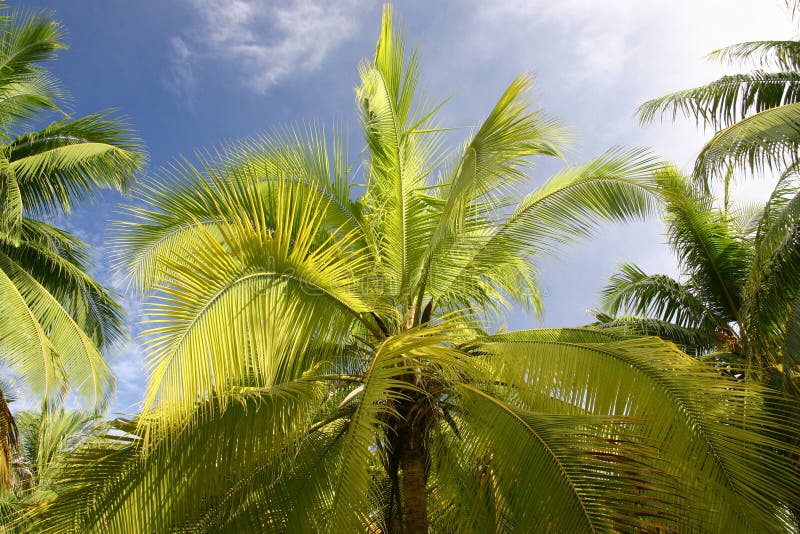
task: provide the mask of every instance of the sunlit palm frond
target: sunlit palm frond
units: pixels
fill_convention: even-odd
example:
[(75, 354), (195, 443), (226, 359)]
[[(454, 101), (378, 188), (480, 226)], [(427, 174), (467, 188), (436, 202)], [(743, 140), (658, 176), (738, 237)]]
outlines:
[(55, 78), (45, 71), (40, 71), (9, 80), (0, 79), (0, 135), (4, 142), (10, 141), (12, 137), (12, 132), (28, 128), (42, 112), (52, 111), (61, 112), (58, 106), (66, 97)]
[[(261, 481), (265, 489), (291, 467), (290, 462), (299, 451), (297, 441), (301, 439), (323, 391), (316, 382), (301, 380), (264, 389), (244, 389), (232, 394), (224, 409), (214, 402), (200, 403), (185, 429), (165, 436), (159, 428), (165, 422), (156, 417), (142, 422), (116, 421), (107, 435), (80, 448), (64, 460), (64, 472), (91, 471), (93, 478), (63, 477), (53, 484), (58, 498), (31, 509), (25, 518), (27, 531), (48, 532), (67, 532), (74, 528), (86, 532), (195, 531), (188, 526), (201, 521), (214, 510), (236, 509), (231, 493), (240, 481), (255, 473), (265, 476)], [(284, 519), (280, 503), (276, 503), (273, 515), (263, 518), (262, 529), (276, 528)], [(134, 433), (137, 427), (162, 438), (148, 443)]]
[(537, 299), (537, 273), (531, 259), (557, 253), (557, 249), (567, 243), (592, 235), (602, 222), (631, 220), (653, 212), (656, 200), (652, 179), (661, 163), (645, 151), (612, 151), (585, 164), (568, 168), (558, 173), (544, 185), (524, 198), (513, 212), (492, 229), (487, 223), (445, 250), (450, 257), (431, 273), (427, 291), (442, 309), (455, 309), (479, 305), (491, 309), (503, 303), (500, 295), (505, 292), (513, 301), (529, 306), (531, 299)]
[(420, 273), (430, 236), (436, 226), (436, 216), (430, 210), (426, 200), (427, 180), (441, 159), (441, 135), (432, 125), (432, 113), (415, 93), (419, 74), (415, 52), (406, 56), (404, 39), (394, 28), (391, 6), (384, 9), (381, 34), (376, 49), (374, 62), (360, 65), (361, 84), (356, 92), (361, 114), (362, 127), (368, 148), (367, 187), (363, 203), (368, 213), (367, 222), (379, 238), (377, 244), (387, 283), (386, 293), (394, 295), (404, 315), (412, 311), (414, 296), (412, 290)]
[[(657, 457), (641, 459), (680, 477), (680, 494), (689, 499), (672, 503), (682, 521), (698, 521), (707, 528), (772, 530), (780, 527), (780, 516), (789, 513), (782, 507), (795, 505), (797, 480), (792, 474), (787, 454), (792, 454), (790, 445), (783, 441), (783, 435), (794, 423), (774, 414), (767, 404), (782, 401), (779, 395), (752, 384), (742, 384), (720, 377), (714, 367), (682, 354), (671, 345), (654, 338), (633, 340), (604, 344), (558, 343), (536, 340), (535, 330), (529, 341), (495, 342), (488, 338), (484, 349), (500, 384), (507, 384), (508, 395), (526, 409), (550, 413), (612, 415), (631, 417), (643, 421), (638, 431), (643, 443), (659, 444)], [(771, 475), (768, 479), (759, 474), (766, 465)], [(754, 490), (754, 480), (765, 485), (759, 490)], [(750, 443), (751, 447), (741, 448), (739, 439)]]
[[(158, 268), (167, 275), (155, 287), (145, 313), (151, 326), (144, 334), (151, 372), (144, 413), (158, 406), (182, 412), (191, 409), (199, 394), (201, 398), (248, 380), (257, 385), (270, 385), (284, 368), (294, 368), (293, 359), (303, 356), (310, 340), (341, 340), (369, 309), (357, 291), (369, 264), (368, 257), (350, 249), (354, 236), (333, 232), (323, 243), (315, 243), (321, 226), (325, 221), (326, 203), (321, 199), (296, 194), (296, 186), (277, 184), (274, 197), (264, 199), (262, 184), (255, 178), (234, 183), (216, 183), (219, 206), (213, 230), (196, 224), (198, 231), (180, 236)], [(204, 353), (206, 359), (197, 361), (197, 353)]]
[(329, 134), (320, 126), (311, 126), (304, 128), (288, 128), (274, 135), (263, 136), (225, 150), (213, 167), (224, 167), (227, 174), (235, 177), (243, 167), (249, 173), (254, 173), (266, 181), (281, 181), (307, 188), (316, 195), (322, 195), (328, 202), (329, 213), (328, 224), (333, 227), (351, 230), (361, 227), (364, 244), (370, 243), (373, 236), (365, 224), (359, 203), (353, 199), (353, 186), (349, 159), (348, 144), (343, 132), (336, 129)]
[(55, 52), (65, 47), (61, 41), (62, 35), (61, 26), (53, 20), (51, 14), (46, 12), (28, 12), (20, 11), (9, 13), (6, 6), (2, 6), (3, 13), (2, 26), (2, 38), (0, 42), (0, 78), (4, 80), (13, 80), (17, 77), (40, 71), (39, 63), (54, 58)]
[[(563, 157), (558, 144), (564, 144), (568, 136), (562, 126), (538, 110), (531, 110), (526, 97), (530, 86), (530, 78), (522, 75), (511, 83), (484, 122), (466, 146), (452, 175), (442, 173), (442, 182), (436, 194), (442, 201), (437, 224), (430, 239), (422, 262), (415, 310), (418, 315), (422, 313), (422, 304), (431, 270), (438, 276), (438, 263), (450, 264), (454, 255), (465, 253), (460, 248), (470, 245), (475, 229), (483, 226), (510, 201), (504, 197), (515, 192), (527, 178), (524, 171), (532, 165), (531, 157), (538, 155)], [(527, 273), (523, 265), (514, 272), (518, 281), (535, 278), (535, 273)], [(529, 307), (538, 310), (538, 303)], [(488, 301), (499, 298), (494, 294)]]
[[(115, 379), (107, 363), (93, 342), (53, 295), (37, 280), (10, 258), (0, 251), (0, 268), (2, 278), (12, 285), (3, 292), (4, 297), (14, 301), (16, 306), (26, 306), (15, 314), (16, 320), (7, 328), (20, 330), (19, 334), (8, 334), (9, 342), (3, 337), (8, 364), (35, 387), (38, 393), (52, 401), (68, 390), (76, 392), (93, 410), (103, 412), (115, 390)], [(29, 339), (23, 344), (13, 342), (20, 337)]]
[(57, 410), (53, 411), (34, 412), (26, 411), (18, 415), (19, 438), (20, 444), (19, 456), (14, 469), (24, 472), (22, 477), (31, 479), (18, 481), (19, 485), (48, 491), (50, 481), (57, 477), (61, 464), (71, 452), (83, 442), (93, 436), (99, 426), (96, 416), (90, 412)]

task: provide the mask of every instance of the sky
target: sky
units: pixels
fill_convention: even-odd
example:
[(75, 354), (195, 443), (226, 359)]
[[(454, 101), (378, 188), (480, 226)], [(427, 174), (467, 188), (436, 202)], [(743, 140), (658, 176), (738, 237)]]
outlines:
[[(176, 158), (290, 125), (345, 125), (352, 143), (360, 142), (354, 96), (358, 62), (371, 56), (379, 29), (380, 2), (344, 0), (10, 0), (11, 7), (51, 10), (64, 26), (67, 49), (47, 66), (72, 96), (70, 110), (75, 117), (112, 107), (127, 118), (146, 144), (149, 155), (148, 175)], [(534, 104), (568, 124), (578, 140), (567, 155), (576, 164), (615, 146), (646, 147), (687, 170), (711, 132), (703, 132), (689, 119), (641, 127), (634, 115), (636, 107), (647, 99), (708, 82), (733, 69), (708, 62), (704, 57), (713, 50), (741, 41), (794, 38), (799, 31), (781, 0), (406, 0), (394, 5), (409, 43), (421, 51), (423, 88), (432, 100), (450, 99), (440, 114), (441, 123), (455, 128), (453, 138), (460, 141), (484, 118), (507, 85), (521, 72), (531, 72), (535, 79)], [(509, 328), (581, 325), (593, 320), (588, 310), (597, 305), (599, 291), (621, 261), (635, 261), (647, 271), (677, 275), (676, 263), (664, 243), (662, 224), (657, 220), (607, 228), (595, 240), (572, 247), (541, 265), (546, 314), (537, 320), (512, 309), (506, 322)], [(108, 357), (119, 381), (112, 413), (134, 413), (143, 394), (147, 366), (136, 339), (141, 305), (133, 295), (123, 295), (133, 336), (131, 342)], [(123, 197), (108, 193), (98, 203), (78, 209), (63, 224), (93, 245), (94, 273), (107, 284), (124, 289), (110, 271), (107, 257), (108, 225)], [(738, 185), (734, 195), (741, 201), (764, 198), (768, 186), (757, 180)], [(546, 162), (531, 170), (530, 189), (544, 182), (559, 166)]]

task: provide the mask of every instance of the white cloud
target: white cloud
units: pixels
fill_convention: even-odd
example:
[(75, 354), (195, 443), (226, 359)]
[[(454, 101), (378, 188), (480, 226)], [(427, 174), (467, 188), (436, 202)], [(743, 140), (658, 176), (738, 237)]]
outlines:
[(195, 80), (194, 73), (192, 67), (192, 53), (189, 47), (181, 37), (175, 36), (170, 40), (171, 48), (171, 64), (169, 74), (166, 80), (168, 88), (180, 96), (190, 97), (194, 94)]
[[(536, 102), (571, 125), (583, 142), (570, 156), (578, 161), (594, 156), (610, 146), (651, 146), (656, 153), (689, 170), (700, 149), (713, 132), (699, 130), (689, 118), (641, 127), (633, 114), (637, 106), (648, 99), (687, 87), (706, 83), (727, 72), (747, 71), (751, 66), (721, 66), (704, 60), (709, 51), (741, 41), (790, 38), (798, 32), (782, 0), (563, 0), (506, 0), (495, 2), (472, 0), (470, 8), (459, 10), (457, 23), (442, 26), (429, 36), (425, 56), (434, 67), (430, 69), (437, 93), (459, 90), (450, 113), (455, 123), (488, 109), (513, 76), (528, 69), (537, 78)], [(542, 283), (551, 290), (545, 304), (547, 314), (544, 324), (555, 326), (586, 323), (587, 317), (580, 311), (596, 305), (598, 292), (620, 261), (634, 261), (650, 272), (679, 273), (674, 256), (666, 244), (658, 221), (605, 228), (603, 235), (588, 243), (563, 251), (562, 261), (542, 264)], [(738, 183), (734, 197), (746, 202), (762, 197), (771, 185), (767, 180)], [(531, 327), (531, 320), (516, 313), (511, 318), (514, 327)], [(540, 170), (532, 176), (537, 184), (548, 175)]]
[(138, 410), (138, 403), (142, 399), (146, 380), (144, 371), (145, 365), (143, 353), (140, 345), (132, 341), (126, 344), (118, 355), (110, 364), (112, 370), (117, 380), (117, 389), (116, 396), (110, 411), (114, 413), (132, 413)]
[(319, 68), (325, 57), (355, 31), (359, 12), (364, 10), (355, 0), (187, 0), (196, 13), (196, 22), (182, 34), (172, 39), (172, 66), (168, 85), (179, 93), (191, 95), (197, 83), (196, 69), (204, 63), (222, 63), (232, 68), (239, 77), (239, 82), (259, 93), (264, 93), (271, 87), (298, 72), (309, 72)]

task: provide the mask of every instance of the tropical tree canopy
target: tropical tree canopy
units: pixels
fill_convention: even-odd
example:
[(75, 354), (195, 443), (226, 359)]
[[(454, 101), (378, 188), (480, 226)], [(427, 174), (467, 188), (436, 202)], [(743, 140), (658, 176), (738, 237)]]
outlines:
[[(40, 399), (46, 409), (58, 409), (66, 393), (73, 392), (88, 410), (102, 412), (114, 390), (114, 378), (101, 352), (124, 338), (122, 311), (111, 292), (90, 277), (86, 244), (47, 221), (69, 212), (75, 203), (92, 197), (98, 187), (125, 190), (145, 159), (140, 144), (124, 123), (104, 112), (75, 119), (68, 116), (59, 108), (65, 97), (54, 78), (41, 66), (63, 47), (60, 27), (48, 13), (10, 13), (0, 5), (0, 188), (0, 355), (3, 371), (20, 377), (32, 397)], [(16, 428), (4, 396), (0, 391), (0, 486), (9, 487), (13, 474), (10, 463), (16, 444)], [(38, 131), (30, 129), (32, 124), (55, 114), (62, 118)]]
[[(757, 68), (750, 73), (728, 75), (705, 85), (672, 93), (649, 101), (640, 106), (637, 114), (643, 123), (648, 123), (660, 116), (671, 116), (673, 120), (680, 114), (694, 118), (697, 122), (716, 131), (713, 138), (703, 147), (695, 163), (694, 173), (697, 178), (707, 183), (709, 178), (725, 176), (730, 169), (780, 174), (796, 162), (800, 145), (800, 40), (754, 41), (735, 44), (712, 52), (708, 58), (726, 63), (749, 62)], [(794, 15), (798, 14), (798, 1), (788, 0), (787, 5)]]
[(99, 432), (95, 414), (77, 411), (60, 411), (50, 410), (39, 412), (24, 411), (17, 414), (15, 418), (19, 434), (19, 446), (12, 460), (13, 478), (14, 483), (11, 488), (0, 497), (0, 521), (4, 525), (12, 524), (15, 514), (36, 503), (53, 497), (50, 491), (50, 482), (57, 474), (63, 463), (64, 458), (72, 452), (80, 443)]
[(767, 377), (782, 369), (785, 386), (794, 389), (800, 353), (800, 184), (794, 167), (782, 176), (765, 205), (737, 209), (730, 206), (727, 199), (722, 207), (715, 206), (713, 197), (674, 170), (661, 173), (657, 190), (665, 203), (665, 220), (669, 244), (677, 255), (685, 280), (676, 280), (666, 275), (648, 275), (635, 264), (623, 264), (603, 291), (602, 309), (597, 315), (600, 327), (640, 335), (656, 335), (674, 342), (695, 355), (734, 364), (738, 372), (750, 372)]
[(491, 323), (512, 302), (535, 312), (541, 309), (536, 262), (607, 223), (640, 217), (653, 211), (661, 163), (645, 152), (616, 150), (563, 170), (529, 193), (528, 176), (533, 156), (559, 156), (563, 128), (528, 103), (529, 77), (514, 79), (485, 120), (458, 150), (445, 149), (436, 113), (416, 92), (419, 78), (417, 54), (408, 53), (387, 6), (373, 62), (363, 62), (356, 95), (366, 147), (363, 163), (352, 164), (344, 137), (315, 128), (292, 130), (221, 151), (219, 156), (180, 162), (139, 188), (115, 244), (118, 263), (146, 300), (144, 344), (149, 375), (142, 413), (134, 420), (116, 420), (108, 433), (70, 455), (51, 487), (55, 498), (36, 505), (18, 519), (17, 528), (33, 532), (388, 532), (779, 531), (793, 520), (800, 488), (787, 463), (783, 434), (795, 431), (792, 417), (774, 418), (764, 405), (783, 401), (775, 392), (720, 377), (716, 370), (657, 338), (620, 339), (616, 334), (587, 329), (546, 329), (490, 335)]

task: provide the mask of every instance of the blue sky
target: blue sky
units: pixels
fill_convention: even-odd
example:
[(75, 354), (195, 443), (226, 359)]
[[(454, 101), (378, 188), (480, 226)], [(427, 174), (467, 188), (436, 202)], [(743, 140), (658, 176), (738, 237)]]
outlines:
[[(149, 173), (178, 156), (261, 133), (287, 124), (342, 123), (351, 130), (351, 145), (358, 141), (353, 89), (357, 84), (357, 63), (372, 54), (381, 14), (379, 2), (338, 0), (27, 0), (10, 5), (51, 10), (64, 25), (68, 47), (49, 67), (73, 97), (71, 109), (76, 116), (108, 108), (120, 109), (144, 140), (150, 155)], [(579, 162), (614, 146), (647, 146), (687, 170), (709, 132), (698, 131), (690, 121), (641, 128), (633, 116), (636, 106), (648, 98), (712, 80), (726, 70), (703, 59), (711, 50), (740, 41), (794, 37), (797, 30), (781, 0), (487, 0), (409, 1), (394, 6), (411, 44), (420, 47), (426, 93), (436, 100), (453, 97), (441, 113), (441, 123), (458, 128), (454, 136), (462, 139), (486, 114), (507, 84), (519, 73), (529, 71), (536, 77), (536, 103), (571, 126), (579, 141), (569, 154), (571, 161)], [(510, 328), (578, 325), (591, 320), (586, 310), (596, 304), (598, 291), (620, 261), (635, 261), (647, 270), (675, 273), (675, 264), (663, 243), (661, 226), (656, 220), (624, 227), (609, 227), (600, 238), (565, 251), (561, 258), (542, 265), (546, 315), (541, 322), (512, 311), (507, 322)], [(95, 246), (96, 273), (110, 284), (119, 284), (109, 274), (106, 255), (107, 226), (121, 197), (107, 193), (101, 202), (78, 210), (67, 222), (68, 227)], [(118, 396), (112, 411), (131, 413), (142, 394), (146, 374), (141, 353), (135, 341), (109, 357), (118, 377)], [(739, 200), (763, 197), (765, 185), (754, 181), (737, 189)], [(558, 166), (545, 163), (531, 172), (531, 187), (543, 182)], [(132, 324), (138, 316), (136, 299), (126, 297)]]

